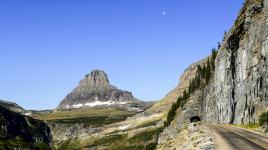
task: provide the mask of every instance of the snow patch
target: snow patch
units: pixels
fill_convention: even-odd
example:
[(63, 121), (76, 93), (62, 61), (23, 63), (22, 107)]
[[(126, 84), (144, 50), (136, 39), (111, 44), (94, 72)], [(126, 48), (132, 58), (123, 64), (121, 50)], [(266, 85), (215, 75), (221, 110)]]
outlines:
[(121, 104), (122, 105), (128, 103), (126, 102), (120, 102), (108, 101), (106, 102), (97, 101), (90, 103), (86, 103), (85, 106), (94, 107), (94, 106), (107, 105)]
[(126, 100), (125, 102), (120, 102), (118, 103), (122, 105), (127, 104)]
[(27, 113), (24, 115), (29, 116), (31, 115), (31, 113)]
[(108, 102), (104, 102), (96, 101), (91, 103), (87, 103), (84, 105), (91, 107), (102, 105), (110, 105), (113, 103), (109, 101)]
[(127, 125), (123, 126), (120, 126), (119, 129), (121, 130), (125, 130), (131, 125)]
[(139, 108), (135, 107), (131, 107), (131, 109), (139, 111), (143, 111)]
[(123, 105), (128, 103), (125, 101), (121, 102), (109, 101), (103, 102), (99, 101), (95, 101), (93, 102), (82, 104), (76, 104), (71, 106), (67, 105), (66, 106), (67, 110), (68, 109), (72, 107), (75, 108), (80, 108), (84, 106), (92, 107), (96, 106), (109, 105), (107, 106), (112, 105)]
[(75, 108), (79, 108), (83, 106), (83, 104), (77, 104), (72, 106)]

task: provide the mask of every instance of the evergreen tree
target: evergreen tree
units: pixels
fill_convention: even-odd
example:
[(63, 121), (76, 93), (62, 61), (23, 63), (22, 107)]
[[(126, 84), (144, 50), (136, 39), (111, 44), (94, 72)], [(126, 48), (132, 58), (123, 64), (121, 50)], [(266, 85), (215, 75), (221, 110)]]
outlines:
[(218, 41), (218, 49), (220, 49), (221, 45), (220, 41), (219, 43)]
[(173, 121), (176, 114), (176, 110), (179, 108), (185, 107), (184, 106), (192, 93), (193, 93), (202, 86), (206, 84), (202, 84), (204, 80), (207, 85), (209, 81), (211, 76), (211, 72), (213, 72), (215, 68), (215, 60), (217, 56), (217, 52), (215, 48), (213, 48), (211, 58), (208, 58), (207, 62), (204, 66), (198, 65), (197, 68), (196, 76), (192, 79), (190, 81), (188, 89), (183, 92), (182, 96), (179, 96), (176, 102), (172, 104), (167, 116), (167, 120), (163, 123), (165, 127), (169, 126), (172, 121)]
[(224, 39), (227, 35), (227, 31), (225, 31), (224, 34)]
[(218, 53), (214, 47), (212, 50), (212, 56), (211, 56), (214, 61), (215, 61), (216, 57), (217, 57), (217, 53)]
[(191, 93), (193, 89), (193, 83), (191, 79), (190, 81), (188, 91)]
[(209, 57), (207, 61), (206, 74), (205, 76), (206, 80), (207, 85), (210, 79), (211, 73), (211, 65)]
[(198, 70), (199, 71), (197, 71), (199, 75), (203, 75), (202, 74), (203, 71), (201, 66), (199, 65), (197, 66)]
[(201, 83), (200, 75), (199, 74), (196, 78), (196, 88), (199, 88)]
[(214, 71), (215, 67), (215, 60), (217, 56), (217, 52), (215, 48), (212, 49), (211, 63), (212, 70)]
[(202, 72), (202, 78), (205, 78), (206, 74), (207, 66), (205, 65), (203, 65)]

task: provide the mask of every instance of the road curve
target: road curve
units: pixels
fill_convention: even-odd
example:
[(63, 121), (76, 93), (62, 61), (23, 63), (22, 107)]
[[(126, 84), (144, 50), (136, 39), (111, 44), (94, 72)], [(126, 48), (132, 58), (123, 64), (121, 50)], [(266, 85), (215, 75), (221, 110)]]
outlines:
[(217, 148), (217, 150), (268, 150), (268, 138), (252, 132), (237, 127), (229, 126), (221, 126), (211, 125), (207, 125), (207, 126), (213, 135), (215, 139), (215, 144)]

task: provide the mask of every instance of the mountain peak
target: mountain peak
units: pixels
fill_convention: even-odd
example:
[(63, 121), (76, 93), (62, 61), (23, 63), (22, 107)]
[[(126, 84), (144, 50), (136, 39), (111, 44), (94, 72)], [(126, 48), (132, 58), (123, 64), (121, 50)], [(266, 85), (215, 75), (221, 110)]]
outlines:
[(85, 77), (80, 83), (81, 86), (106, 86), (110, 85), (109, 82), (108, 76), (107, 75), (104, 71), (100, 70), (93, 70), (91, 73), (86, 75)]
[(86, 75), (83, 80), (81, 80), (79, 84), (72, 92), (67, 95), (59, 105), (57, 108), (58, 110), (71, 109), (83, 108), (98, 107), (114, 107), (131, 111), (142, 111), (147, 105), (144, 101), (140, 101), (133, 96), (131, 92), (127, 91), (121, 90), (110, 84), (108, 78), (107, 74), (104, 71), (100, 70), (93, 70), (91, 73)]

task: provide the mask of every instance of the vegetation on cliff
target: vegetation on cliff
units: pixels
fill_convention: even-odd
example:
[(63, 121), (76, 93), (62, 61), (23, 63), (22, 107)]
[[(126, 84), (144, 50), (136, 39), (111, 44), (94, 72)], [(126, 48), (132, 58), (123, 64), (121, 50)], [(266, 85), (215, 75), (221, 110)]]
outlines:
[(208, 84), (212, 74), (214, 72), (215, 68), (215, 60), (217, 56), (217, 52), (215, 48), (213, 48), (212, 51), (211, 57), (208, 58), (206, 64), (202, 66), (198, 65), (196, 75), (193, 79), (190, 80), (190, 83), (188, 88), (189, 89), (184, 91), (182, 96), (178, 97), (177, 101), (176, 102), (172, 104), (171, 108), (168, 113), (167, 118), (168, 119), (164, 122), (164, 126), (169, 126), (172, 121), (173, 121), (176, 114), (176, 110), (179, 108), (183, 108), (190, 96), (193, 93), (198, 89), (207, 85)]
[(49, 145), (51, 141), (50, 130), (48, 126), (42, 121), (36, 120), (30, 117), (21, 115), (21, 114), (14, 112), (13, 112), (8, 109), (4, 107), (0, 106), (0, 149), (21, 149), (19, 148), (28, 149), (50, 149)]
[(266, 112), (262, 113), (259, 117), (259, 125), (262, 126), (265, 124), (267, 124), (268, 126), (268, 112)]

